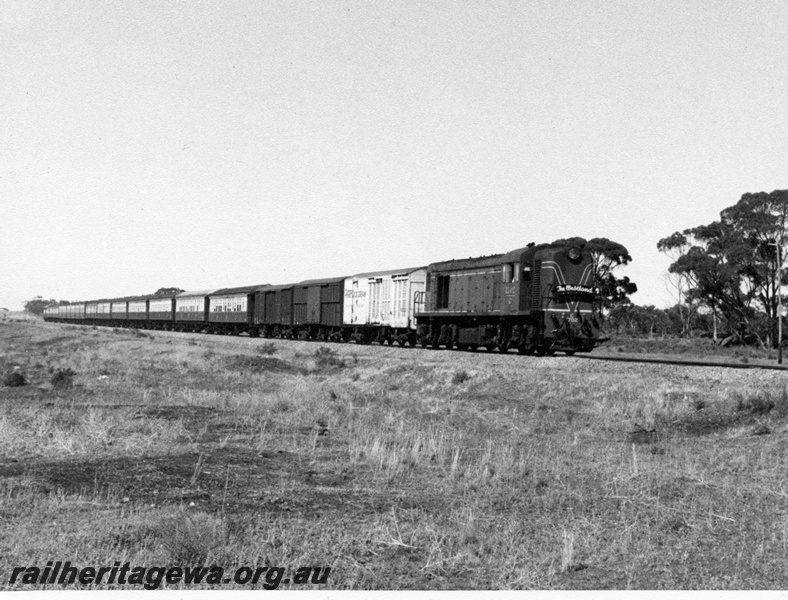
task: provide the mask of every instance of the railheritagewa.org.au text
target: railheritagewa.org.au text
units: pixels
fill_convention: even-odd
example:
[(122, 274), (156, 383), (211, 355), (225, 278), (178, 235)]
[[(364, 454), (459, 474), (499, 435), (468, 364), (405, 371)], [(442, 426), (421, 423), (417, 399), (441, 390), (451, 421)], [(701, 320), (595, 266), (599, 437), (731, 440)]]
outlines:
[(68, 561), (48, 561), (44, 567), (34, 566), (15, 566), (7, 582), (10, 586), (43, 585), (76, 586), (111, 586), (140, 585), (150, 590), (168, 586), (197, 585), (219, 586), (226, 585), (251, 585), (269, 590), (276, 589), (281, 585), (323, 585), (327, 583), (331, 567), (302, 566), (290, 570), (275, 566), (253, 567), (243, 566), (228, 570), (216, 565), (206, 566), (157, 566), (143, 567), (117, 561), (111, 566), (77, 566)]

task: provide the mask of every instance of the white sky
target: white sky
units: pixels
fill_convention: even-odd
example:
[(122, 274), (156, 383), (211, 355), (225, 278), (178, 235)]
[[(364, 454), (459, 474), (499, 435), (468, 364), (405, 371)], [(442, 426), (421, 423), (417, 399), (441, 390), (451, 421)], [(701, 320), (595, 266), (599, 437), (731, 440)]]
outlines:
[(0, 0), (0, 307), (18, 309), (33, 296), (71, 300), (150, 293), (166, 285), (190, 289), (287, 282), (495, 253), (567, 236), (607, 237), (626, 245), (635, 260), (626, 272), (641, 289), (632, 299), (639, 304), (671, 304), (663, 279), (669, 261), (656, 252), (656, 241), (678, 230), (710, 222), (745, 193), (788, 188), (788, 4), (783, 1), (555, 1), (543, 2), (282, 0), (212, 1)]

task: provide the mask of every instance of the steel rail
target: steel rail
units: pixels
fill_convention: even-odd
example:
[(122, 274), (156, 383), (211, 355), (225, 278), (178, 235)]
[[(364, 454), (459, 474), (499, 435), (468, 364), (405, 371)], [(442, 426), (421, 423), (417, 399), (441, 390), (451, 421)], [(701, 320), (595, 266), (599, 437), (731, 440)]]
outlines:
[(788, 366), (780, 365), (773, 365), (753, 363), (737, 363), (714, 361), (686, 360), (673, 360), (665, 358), (658, 358), (654, 357), (648, 358), (628, 356), (593, 355), (587, 354), (576, 354), (573, 358), (578, 358), (592, 360), (662, 364), (682, 366), (711, 367), (717, 367), (741, 369), (754, 369), (788, 371)]

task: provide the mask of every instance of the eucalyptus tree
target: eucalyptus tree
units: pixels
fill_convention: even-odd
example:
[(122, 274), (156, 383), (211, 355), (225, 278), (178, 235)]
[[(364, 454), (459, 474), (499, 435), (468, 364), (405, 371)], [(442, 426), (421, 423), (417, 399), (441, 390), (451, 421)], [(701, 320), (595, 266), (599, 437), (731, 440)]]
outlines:
[(637, 285), (626, 276), (617, 277), (616, 271), (619, 267), (629, 264), (632, 258), (626, 247), (619, 243), (605, 238), (594, 238), (590, 240), (579, 237), (558, 239), (551, 244), (556, 245), (575, 245), (585, 249), (591, 253), (594, 272), (594, 285), (599, 294), (601, 306), (609, 310), (616, 305), (630, 303), (630, 295), (637, 293)]
[[(770, 193), (747, 193), (734, 205), (723, 210), (718, 221), (677, 232), (659, 241), (656, 248), (674, 259), (668, 271), (683, 278), (688, 284), (687, 299), (699, 300), (714, 311), (719, 313), (738, 339), (743, 342), (749, 337), (760, 336), (754, 324), (760, 315), (767, 317), (771, 324), (767, 331), (767, 340), (774, 342), (773, 329), (780, 285), (776, 281), (778, 266), (778, 248), (786, 239), (788, 220), (788, 190), (776, 190)], [(788, 282), (783, 276), (783, 285)]]

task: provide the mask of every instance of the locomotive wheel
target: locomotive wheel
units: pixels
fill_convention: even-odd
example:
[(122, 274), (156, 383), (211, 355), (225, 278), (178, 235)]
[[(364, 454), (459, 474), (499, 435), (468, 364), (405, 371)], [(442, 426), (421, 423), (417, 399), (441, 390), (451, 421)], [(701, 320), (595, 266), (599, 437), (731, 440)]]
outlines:
[(565, 350), (565, 354), (568, 356), (573, 356), (575, 353), (575, 351), (573, 350)]

